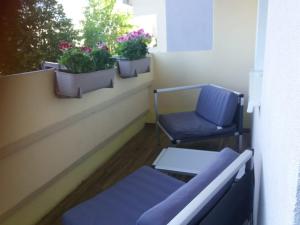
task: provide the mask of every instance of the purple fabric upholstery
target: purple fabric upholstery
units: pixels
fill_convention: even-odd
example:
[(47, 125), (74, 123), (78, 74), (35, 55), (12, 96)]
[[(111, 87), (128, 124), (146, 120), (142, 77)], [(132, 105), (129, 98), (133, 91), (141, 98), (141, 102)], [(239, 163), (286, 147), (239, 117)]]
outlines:
[(215, 135), (219, 135), (228, 133), (236, 131), (236, 127), (234, 124), (230, 126), (221, 128), (223, 129), (218, 129), (217, 125), (202, 118), (198, 113), (194, 112), (181, 112), (179, 113), (173, 113), (159, 116), (159, 122), (172, 137), (173, 139), (178, 140), (196, 140), (205, 137)]
[[(147, 211), (141, 216), (137, 222), (137, 225), (166, 225), (173, 218), (194, 198), (213, 180), (232, 162), (238, 157), (238, 154), (232, 150), (228, 148), (222, 150), (218, 157), (213, 161), (211, 163), (206, 170), (201, 171), (200, 173), (187, 183), (181, 187), (164, 200)], [(221, 197), (228, 188), (227, 184), (215, 197), (197, 216), (201, 218)]]
[(230, 91), (217, 87), (209, 85), (202, 88), (197, 104), (196, 111), (200, 116), (209, 121), (219, 126), (231, 126), (237, 109), (238, 103), (238, 95)]
[[(232, 150), (227, 148), (221, 151), (218, 157), (204, 170), (187, 183), (178, 180), (153, 169), (149, 167), (143, 167), (125, 178), (110, 188), (91, 199), (82, 203), (66, 212), (63, 216), (63, 225), (153, 225), (165, 225), (214, 179), (239, 155)], [(207, 206), (197, 216), (201, 217), (218, 201), (230, 185), (225, 186)]]
[(91, 199), (82, 203), (66, 212), (63, 216), (63, 224), (66, 225), (135, 225), (137, 220), (141, 214), (163, 200), (185, 183), (183, 182), (159, 172), (149, 167), (142, 167), (110, 188)]

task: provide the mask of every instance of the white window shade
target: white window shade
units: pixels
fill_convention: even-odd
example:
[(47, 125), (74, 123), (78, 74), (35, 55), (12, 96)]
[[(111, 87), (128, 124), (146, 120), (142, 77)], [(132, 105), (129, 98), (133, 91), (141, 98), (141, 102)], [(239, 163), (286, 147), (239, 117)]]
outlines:
[(167, 51), (194, 51), (209, 50), (212, 48), (213, 34), (213, 0), (191, 0), (187, 1), (179, 0), (166, 0), (166, 14), (167, 36)]

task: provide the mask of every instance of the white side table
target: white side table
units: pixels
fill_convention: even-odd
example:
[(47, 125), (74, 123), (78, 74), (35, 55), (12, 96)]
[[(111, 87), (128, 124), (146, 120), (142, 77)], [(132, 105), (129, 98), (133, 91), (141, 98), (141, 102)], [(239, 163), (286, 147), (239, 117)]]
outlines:
[(209, 151), (201, 150), (188, 149), (178, 148), (164, 148), (154, 162), (153, 164), (156, 169), (174, 172), (189, 174), (196, 174), (207, 167), (210, 163), (217, 156), (218, 152)]
[[(219, 152), (192, 149), (176, 148), (171, 147), (163, 149), (153, 163), (154, 168), (160, 170), (179, 173), (195, 175), (207, 168), (207, 167), (211, 162), (213, 160), (218, 156)], [(239, 171), (236, 177), (236, 180), (240, 178), (244, 175), (245, 171), (245, 165)]]

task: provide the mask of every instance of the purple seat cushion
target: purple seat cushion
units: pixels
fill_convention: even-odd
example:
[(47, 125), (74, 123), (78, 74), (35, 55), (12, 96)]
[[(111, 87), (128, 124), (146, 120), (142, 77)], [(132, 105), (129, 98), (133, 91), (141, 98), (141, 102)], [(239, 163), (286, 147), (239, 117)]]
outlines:
[(230, 126), (232, 123), (237, 109), (238, 103), (238, 95), (228, 90), (210, 85), (206, 85), (208, 86), (203, 87), (200, 93), (196, 109), (196, 111), (200, 116), (209, 121), (219, 126)]
[(134, 225), (141, 214), (150, 208), (159, 203), (184, 184), (183, 182), (159, 172), (149, 167), (142, 167), (110, 188), (91, 199), (82, 203), (66, 212), (63, 216), (62, 221), (64, 225)]
[[(210, 165), (206, 169), (202, 171), (187, 183), (181, 187), (164, 200), (147, 211), (137, 220), (137, 225), (165, 225), (169, 222), (189, 203), (212, 181), (229, 165), (238, 157), (239, 154), (228, 148), (224, 148), (220, 153), (216, 159), (212, 161)], [(227, 184), (215, 197), (198, 215), (197, 218), (201, 218), (220, 198), (223, 194), (228, 188)]]
[(160, 123), (164, 128), (171, 136), (175, 140), (196, 140), (205, 137), (215, 135), (219, 135), (228, 133), (235, 132), (236, 129), (236, 125), (232, 125), (227, 127), (223, 127), (222, 129), (218, 129), (217, 125), (213, 123), (208, 121), (200, 116), (195, 112), (181, 112), (179, 113), (173, 113), (164, 115), (160, 115), (159, 120)]

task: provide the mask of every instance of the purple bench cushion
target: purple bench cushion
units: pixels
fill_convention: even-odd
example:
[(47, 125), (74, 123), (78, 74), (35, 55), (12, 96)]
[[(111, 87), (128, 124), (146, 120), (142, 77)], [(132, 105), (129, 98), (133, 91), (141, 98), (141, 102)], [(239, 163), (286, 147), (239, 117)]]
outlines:
[(160, 115), (159, 120), (160, 123), (170, 135), (171, 135), (173, 139), (178, 140), (196, 140), (204, 137), (229, 133), (234, 132), (237, 126), (233, 125), (226, 127), (221, 128), (223, 129), (218, 129), (217, 125), (204, 119), (195, 112), (181, 112), (179, 113), (173, 113), (164, 115)]
[(209, 121), (219, 126), (230, 126), (232, 123), (237, 109), (238, 103), (238, 95), (228, 90), (213, 86), (209, 85), (202, 88), (197, 104), (196, 111), (200, 116)]
[[(181, 187), (163, 201), (153, 207), (147, 211), (141, 216), (137, 222), (137, 225), (153, 225), (155, 220), (155, 225), (165, 225), (169, 222), (194, 198), (213, 180), (232, 162), (238, 157), (239, 154), (228, 148), (223, 149), (215, 160), (211, 162), (210, 166), (207, 167), (207, 169), (202, 171), (187, 183)], [(215, 197), (198, 215), (200, 218), (209, 210), (228, 188), (228, 186), (222, 189)]]
[(149, 167), (142, 167), (110, 188), (91, 199), (82, 203), (66, 212), (63, 216), (63, 224), (66, 225), (134, 225), (141, 214), (163, 200), (185, 183), (183, 182), (159, 172)]

